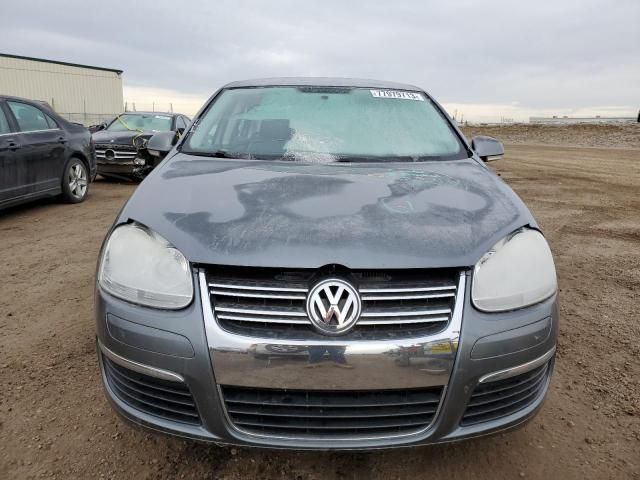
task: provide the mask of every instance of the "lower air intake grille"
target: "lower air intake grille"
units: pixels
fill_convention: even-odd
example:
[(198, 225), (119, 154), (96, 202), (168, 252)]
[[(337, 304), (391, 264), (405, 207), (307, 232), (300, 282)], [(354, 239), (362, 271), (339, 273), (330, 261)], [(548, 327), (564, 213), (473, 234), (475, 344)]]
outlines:
[(194, 401), (186, 385), (180, 383), (163, 380), (126, 369), (112, 362), (103, 356), (103, 363), (106, 376), (109, 385), (118, 398), (132, 407), (149, 414), (171, 420), (195, 425), (201, 423)]
[(497, 419), (514, 413), (525, 408), (533, 403), (544, 390), (549, 370), (549, 363), (520, 375), (501, 380), (478, 385), (472, 395), (460, 425), (467, 426)]
[(324, 391), (259, 389), (222, 386), (222, 392), (227, 411), (231, 421), (236, 427), (246, 432), (270, 436), (316, 439), (371, 437), (386, 437), (413, 433), (424, 429), (432, 422), (441, 398), (442, 386), (423, 389), (366, 391)]

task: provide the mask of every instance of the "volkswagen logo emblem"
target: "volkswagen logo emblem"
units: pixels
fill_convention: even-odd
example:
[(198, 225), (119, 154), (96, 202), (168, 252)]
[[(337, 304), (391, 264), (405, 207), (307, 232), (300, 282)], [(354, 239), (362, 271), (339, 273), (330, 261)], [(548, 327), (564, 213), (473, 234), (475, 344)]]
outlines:
[(338, 279), (327, 279), (315, 285), (309, 292), (306, 305), (308, 317), (316, 328), (322, 333), (328, 335), (339, 335), (347, 332), (356, 324), (361, 312), (361, 301), (358, 293), (352, 285), (345, 281)]

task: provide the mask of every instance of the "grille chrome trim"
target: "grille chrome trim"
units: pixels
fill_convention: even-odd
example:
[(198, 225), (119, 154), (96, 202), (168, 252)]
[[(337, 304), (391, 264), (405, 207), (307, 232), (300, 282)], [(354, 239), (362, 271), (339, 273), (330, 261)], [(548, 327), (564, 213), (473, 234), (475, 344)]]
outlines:
[(215, 295), (229, 296), (240, 297), (257, 298), (280, 299), (304, 300), (307, 298), (303, 295), (291, 295), (265, 294), (240, 292), (233, 290), (228, 290), (228, 291), (212, 289), (210, 292)]
[(175, 373), (141, 364), (127, 359), (113, 352), (105, 346), (98, 339), (98, 345), (101, 352), (110, 360), (114, 363), (139, 373), (169, 381), (180, 383), (184, 383), (183, 377)]
[[(132, 158), (136, 156), (136, 152), (132, 151), (120, 151), (111, 149), (114, 152), (114, 158)], [(110, 149), (105, 149), (107, 150), (96, 150), (96, 155), (98, 156), (105, 157), (106, 151)]]
[[(379, 272), (363, 271), (353, 271), (357, 277), (362, 308), (360, 318), (353, 330), (345, 334), (352, 338), (365, 336), (369, 339), (376, 338), (396, 338), (403, 335), (415, 337), (435, 333), (438, 328), (444, 329), (451, 320), (459, 286), (450, 273), (442, 271), (420, 271), (387, 273), (383, 270)], [(266, 329), (271, 325), (282, 333), (274, 331), (274, 335), (283, 335), (285, 339), (293, 332), (284, 330), (289, 325), (297, 330), (294, 336), (317, 334), (307, 313), (307, 298), (312, 285), (314, 272), (309, 270), (282, 271), (277, 269), (235, 270), (213, 271), (206, 274), (208, 294), (215, 318), (227, 329), (250, 336), (260, 335), (257, 330)]]
[(422, 310), (418, 311), (408, 310), (398, 310), (394, 312), (388, 312), (380, 311), (376, 310), (362, 313), (360, 317), (390, 317), (413, 316), (424, 316), (444, 314), (451, 314), (451, 309), (439, 309), (437, 310)]
[(270, 291), (293, 292), (302, 292), (306, 294), (308, 290), (304, 288), (280, 287), (261, 286), (257, 286), (241, 285), (232, 283), (226, 284), (213, 283), (209, 283), (208, 286), (216, 288), (225, 288), (243, 290), (259, 290)]
[[(402, 324), (413, 324), (448, 321), (450, 317), (446, 316), (442, 316), (438, 317), (434, 317), (429, 319), (420, 318), (416, 319), (406, 319), (402, 320)], [(394, 325), (398, 324), (398, 320), (361, 320), (357, 323), (360, 325)]]
[(136, 151), (136, 147), (130, 144), (99, 143), (95, 145), (95, 149), (102, 150), (106, 150), (108, 149), (124, 151)]
[(235, 313), (240, 313), (257, 315), (272, 316), (284, 316), (303, 317), (307, 317), (306, 313), (302, 312), (295, 311), (281, 310), (272, 310), (250, 309), (243, 308), (223, 307), (216, 307), (216, 311)]
[(408, 300), (417, 299), (440, 298), (455, 297), (455, 293), (444, 293), (442, 294), (427, 294), (405, 295), (404, 296), (398, 295), (389, 296), (381, 295), (365, 295), (361, 296), (362, 301), (371, 300)]
[[(246, 317), (231, 315), (217, 315), (218, 318), (222, 319), (242, 321), (251, 322), (257, 322), (262, 323), (266, 320), (263, 318), (258, 318)], [(309, 321), (303, 320), (296, 320), (273, 318), (268, 318), (270, 323), (295, 324), (303, 325), (307, 325)]]
[(532, 370), (545, 363), (552, 358), (556, 351), (556, 347), (555, 346), (543, 355), (529, 362), (507, 369), (485, 375), (479, 379), (479, 383), (486, 383), (509, 378)]
[(403, 288), (371, 288), (359, 289), (360, 293), (393, 293), (410, 292), (431, 291), (452, 290), (456, 290), (456, 285), (449, 285), (451, 286), (431, 287)]
[[(223, 328), (223, 323), (214, 317), (209, 294), (206, 268), (198, 268), (197, 272), (199, 288), (199, 300), (203, 312), (206, 338), (212, 364), (216, 370), (216, 381), (224, 385), (286, 389), (290, 388), (336, 390), (374, 390), (383, 385), (389, 389), (420, 388), (447, 384), (457, 355), (463, 310), (465, 305), (467, 271), (460, 271), (457, 276), (459, 293), (452, 316), (445, 329), (419, 336), (374, 338), (363, 343), (362, 338), (345, 336), (332, 338), (318, 334), (314, 336), (302, 336), (290, 335), (285, 338), (271, 336), (269, 330), (260, 327), (247, 334)], [(320, 378), (316, 375), (311, 375), (304, 362), (311, 349), (318, 347), (343, 347), (346, 362), (354, 365), (354, 369), (340, 369), (339, 374)], [(260, 368), (260, 375), (247, 375), (247, 372), (255, 371), (259, 366), (264, 367), (263, 358), (277, 358), (279, 368)], [(431, 362), (437, 363), (437, 369), (425, 371), (423, 367)], [(294, 326), (308, 332), (308, 326)]]
[(134, 370), (114, 361), (101, 350), (99, 360), (106, 388), (110, 390), (113, 398), (143, 413), (175, 422), (197, 425), (201, 424), (200, 416), (194, 399), (186, 383), (164, 379)]
[(536, 364), (525, 371), (518, 370), (518, 374), (482, 383), (478, 383), (471, 395), (460, 423), (464, 427), (500, 419), (516, 413), (532, 405), (543, 395), (550, 381), (551, 361), (550, 356), (544, 363)]
[[(102, 144), (97, 144), (95, 149), (95, 153), (96, 159), (105, 160), (133, 160), (137, 155), (137, 148), (133, 146), (128, 145)], [(110, 149), (114, 154), (113, 158), (107, 159), (105, 154)]]

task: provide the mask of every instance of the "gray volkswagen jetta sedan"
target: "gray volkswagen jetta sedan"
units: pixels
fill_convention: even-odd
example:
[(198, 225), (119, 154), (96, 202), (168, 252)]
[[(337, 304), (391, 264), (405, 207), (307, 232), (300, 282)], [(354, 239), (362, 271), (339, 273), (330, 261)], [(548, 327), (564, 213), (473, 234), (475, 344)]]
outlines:
[(166, 158), (137, 189), (117, 217), (104, 242), (97, 271), (96, 312), (99, 363), (107, 397), (121, 417), (153, 430), (214, 443), (301, 449), (362, 449), (420, 445), (457, 440), (513, 428), (532, 418), (543, 403), (553, 369), (558, 323), (556, 272), (549, 246), (528, 209), (512, 190), (484, 164), (503, 153), (502, 144), (488, 137), (475, 137), (470, 145), (441, 107), (422, 89), (409, 85), (367, 80), (314, 78), (283, 78), (229, 83), (211, 97), (181, 139), (158, 132), (149, 142), (149, 151)]

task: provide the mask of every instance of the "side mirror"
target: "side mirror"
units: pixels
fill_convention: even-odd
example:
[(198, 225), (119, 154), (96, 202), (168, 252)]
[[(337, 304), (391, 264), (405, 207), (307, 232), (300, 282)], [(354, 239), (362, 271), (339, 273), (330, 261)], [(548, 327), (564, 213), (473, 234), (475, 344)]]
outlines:
[[(107, 125), (108, 125), (107, 122), (102, 122), (102, 123), (94, 125), (87, 127), (90, 132), (93, 133), (106, 129)], [(71, 122), (74, 123), (76, 122)]]
[(176, 133), (172, 131), (168, 131), (166, 132), (159, 132), (153, 135), (149, 140), (146, 146), (149, 153), (154, 156), (162, 158), (168, 154), (176, 143), (177, 139)]
[(486, 136), (474, 136), (471, 143), (472, 148), (484, 162), (496, 160), (500, 158), (504, 155), (504, 148), (501, 142), (492, 137)]

